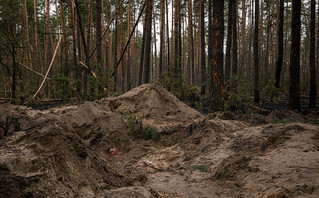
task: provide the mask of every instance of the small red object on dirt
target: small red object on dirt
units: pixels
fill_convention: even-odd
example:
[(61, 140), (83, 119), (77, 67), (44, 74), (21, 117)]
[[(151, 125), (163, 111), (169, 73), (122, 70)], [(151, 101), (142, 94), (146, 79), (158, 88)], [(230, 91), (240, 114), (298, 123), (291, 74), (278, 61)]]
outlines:
[(111, 146), (108, 151), (109, 155), (112, 156), (117, 154), (117, 149), (113, 146)]

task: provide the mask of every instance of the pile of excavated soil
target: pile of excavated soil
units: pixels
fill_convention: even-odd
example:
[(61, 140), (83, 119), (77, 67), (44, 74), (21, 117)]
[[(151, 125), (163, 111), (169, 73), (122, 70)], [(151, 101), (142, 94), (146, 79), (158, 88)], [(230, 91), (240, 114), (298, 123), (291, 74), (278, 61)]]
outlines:
[[(0, 128), (0, 197), (319, 197), (319, 126), (307, 121), (313, 120), (319, 113), (313, 112), (307, 116), (294, 112), (277, 111), (265, 116), (259, 115), (239, 115), (228, 112), (218, 113), (211, 120), (181, 102), (164, 88), (151, 84), (146, 84), (117, 97), (106, 98), (99, 101), (89, 102), (79, 105), (67, 105), (40, 111), (28, 107), (5, 104), (0, 105), (0, 124), (9, 134), (3, 138), (4, 131)], [(128, 134), (129, 128), (127, 122), (128, 115), (141, 120), (143, 127), (150, 126), (155, 127), (160, 136), (158, 141), (144, 139)], [(116, 155), (110, 156), (107, 149), (113, 145), (118, 149)], [(293, 119), (288, 119), (288, 115), (293, 115)]]

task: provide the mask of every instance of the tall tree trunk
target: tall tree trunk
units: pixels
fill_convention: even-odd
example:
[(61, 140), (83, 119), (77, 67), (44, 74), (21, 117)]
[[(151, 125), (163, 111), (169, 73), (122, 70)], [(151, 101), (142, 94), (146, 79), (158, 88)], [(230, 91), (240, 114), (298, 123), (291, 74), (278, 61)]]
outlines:
[(152, 6), (153, 18), (153, 23), (154, 39), (153, 38), (154, 46), (154, 61), (151, 61), (155, 63), (154, 67), (153, 78), (151, 79), (155, 79), (157, 75), (157, 70), (158, 72), (157, 67), (157, 47), (156, 42), (157, 44), (156, 33), (156, 20), (155, 13), (155, 9), (154, 7), (156, 6)]
[(315, 55), (315, 40), (316, 42), (315, 33), (315, 18), (316, 20), (315, 11), (315, 0), (311, 0), (311, 14), (310, 33), (310, 88), (309, 107), (311, 108), (315, 108), (316, 106), (316, 74)]
[(78, 25), (80, 32), (83, 47), (86, 59), (85, 58), (85, 63), (87, 67), (87, 68), (84, 69), (83, 85), (83, 99), (86, 100), (87, 100), (87, 79), (88, 71), (90, 67), (89, 60), (89, 47), (88, 47), (86, 42), (85, 41), (85, 37), (83, 28), (82, 23), (82, 21), (79, 8), (78, 0), (75, 0), (76, 11), (77, 13)]
[(292, 27), (291, 36), (291, 45), (290, 66), (290, 73), (289, 94), (289, 108), (290, 110), (294, 110), (296, 109), (300, 110), (300, 41), (301, 37), (300, 33), (301, 29), (301, 0), (296, 0), (292, 1), (292, 12), (291, 29)]
[(190, 82), (189, 84), (193, 85), (195, 84), (195, 80), (194, 61), (195, 63), (194, 56), (194, 47), (193, 30), (193, 17), (192, 13), (193, 11), (192, 0), (189, 0), (188, 3), (188, 45), (189, 43), (188, 52), (189, 69), (190, 77)]
[(216, 1), (214, 2), (213, 11), (213, 33), (214, 37), (213, 39), (214, 43), (213, 54), (213, 59), (212, 70), (213, 74), (211, 77), (212, 86), (210, 91), (211, 103), (211, 109), (215, 111), (219, 111), (224, 110), (224, 104), (223, 97), (224, 85), (223, 80), (224, 82), (223, 75), (223, 54), (224, 32), (224, 0), (219, 0), (221, 1)]
[(63, 39), (63, 46), (64, 46), (62, 50), (63, 50), (64, 54), (62, 57), (63, 57), (62, 66), (63, 71), (65, 76), (68, 76), (70, 68), (69, 69), (68, 62), (68, 45), (67, 38), (66, 23), (64, 11), (63, 0), (60, 0), (61, 12), (62, 21)]
[(160, 50), (159, 67), (159, 76), (160, 78), (163, 72), (163, 60), (165, 56), (164, 57), (165, 49), (165, 17), (165, 0), (161, 0), (161, 17), (160, 34)]
[[(272, 25), (271, 21), (270, 10), (270, 6), (271, 2), (269, 1), (268, 0), (266, 4), (267, 10), (267, 17), (266, 34), (266, 49), (265, 53), (264, 62), (265, 75), (266, 77), (270, 75), (269, 60), (269, 53), (270, 39), (270, 30)], [(280, 15), (280, 11), (281, 10), (277, 9), (277, 15)], [(280, 20), (278, 16), (277, 22), (280, 23)], [(279, 24), (278, 27), (279, 29)]]
[(33, 65), (32, 62), (30, 46), (29, 32), (28, 17), (27, 6), (27, 2), (28, 1), (24, 0), (24, 6), (25, 22), (25, 34), (26, 38), (25, 36), (26, 41), (25, 39), (26, 45), (26, 53), (27, 59), (29, 63), (31, 69), (33, 69)]
[(233, 7), (232, 10), (233, 11), (232, 16), (232, 21), (233, 19), (232, 26), (232, 60), (232, 75), (237, 75), (237, 70), (238, 58), (238, 54), (237, 49), (238, 51), (237, 44), (237, 0), (232, 0)]
[[(35, 45), (34, 49), (35, 53), (35, 60), (40, 62), (39, 59), (40, 61), (39, 57), (38, 44), (38, 37), (37, 22), (37, 4), (36, 2), (38, 1), (34, 0), (34, 35), (35, 33), (34, 37), (35, 37), (34, 39), (35, 43), (34, 47)], [(36, 68), (33, 69), (40, 71), (40, 66), (39, 66), (41, 64), (38, 64), (38, 66)]]
[(143, 81), (142, 81), (145, 76), (143, 78), (143, 73), (145, 72), (144, 65), (145, 48), (146, 32), (147, 23), (149, 11), (148, 12), (150, 0), (146, 0), (146, 7), (144, 19), (143, 30), (143, 34), (141, 48), (141, 52), (139, 72), (139, 76), (138, 85), (141, 85)]
[[(128, 44), (127, 53), (127, 64), (126, 69), (127, 69), (126, 73), (127, 85), (127, 91), (132, 89), (131, 74), (132, 65), (131, 60), (131, 52), (130, 43)], [(129, 0), (128, 9), (128, 19), (127, 36), (128, 40), (129, 38), (129, 37), (131, 30), (131, 13), (132, 15), (131, 8), (132, 4), (131, 0)]]
[(181, 4), (180, 0), (175, 0), (175, 7), (174, 5), (175, 10), (174, 27), (174, 44), (175, 48), (174, 53), (174, 74), (179, 85), (181, 85), (182, 81), (181, 80), (182, 59), (181, 48), (181, 10)]
[[(123, 9), (123, 5), (121, 2), (120, 7), (120, 24), (121, 22), (120, 31), (120, 45), (121, 45), (120, 49), (121, 53), (123, 52), (124, 48), (124, 17), (123, 13), (124, 13)], [(122, 59), (121, 63), (120, 72), (121, 76), (119, 85), (121, 86), (121, 92), (123, 93), (125, 90), (125, 59)]]
[(259, 54), (258, 50), (259, 44), (258, 40), (259, 20), (259, 0), (255, 0), (255, 26), (254, 45), (254, 102), (257, 104), (259, 104), (260, 99), (259, 92)]
[[(72, 53), (73, 57), (73, 61), (75, 72), (75, 76), (77, 80), (78, 79), (80, 78), (80, 71), (78, 67), (77, 66), (77, 59), (76, 46), (76, 42), (75, 25), (75, 14), (72, 0), (68, 0), (68, 1), (70, 12), (69, 12), (71, 20), (72, 38), (72, 48), (73, 52)], [(79, 84), (76, 79), (76, 81), (76, 89), (77, 93), (80, 93), (80, 89)]]
[(145, 37), (145, 57), (144, 72), (143, 77), (144, 75), (143, 82), (145, 84), (150, 82), (150, 66), (151, 68), (150, 59), (151, 48), (152, 32), (152, 16), (153, 4), (153, 0), (147, 0), (149, 1), (148, 5), (147, 14), (146, 28)]
[(246, 70), (243, 68), (246, 67), (247, 58), (246, 53), (247, 55), (246, 44), (246, 0), (242, 0), (242, 34), (241, 45), (240, 62), (239, 76), (241, 76), (243, 72), (244, 74), (246, 73), (242, 71)]
[(103, 65), (103, 63), (101, 63), (102, 59), (102, 37), (101, 39), (102, 34), (101, 17), (102, 13), (101, 0), (96, 0), (96, 40), (97, 58), (97, 62)]
[[(45, 29), (46, 33), (45, 38), (45, 72), (48, 69), (50, 62), (51, 53), (50, 52), (51, 45), (50, 44), (50, 33), (49, 35), (50, 29), (50, 1), (48, 0), (46, 0), (46, 22)], [(49, 94), (49, 89), (48, 84), (46, 84), (45, 90), (47, 97)]]
[[(118, 80), (118, 73), (117, 60), (117, 56), (118, 40), (118, 14), (115, 15), (115, 19), (114, 36), (114, 67), (113, 65), (114, 73), (114, 92), (118, 91), (117, 90)], [(119, 0), (116, 0), (116, 9), (119, 9), (118, 7), (119, 3)], [(115, 11), (118, 12), (117, 10)]]
[(208, 58), (207, 58), (208, 60), (209, 76), (213, 76), (212, 68), (213, 48), (213, 29), (212, 12), (212, 0), (208, 0)]
[(282, 68), (283, 62), (283, 34), (284, 16), (284, 0), (280, 0), (280, 9), (279, 16), (278, 33), (278, 37), (277, 35), (278, 41), (278, 55), (276, 63), (275, 78), (275, 87), (278, 88), (280, 87), (280, 80)]
[[(169, 24), (168, 17), (169, 19), (168, 12), (168, 0), (166, 0), (166, 19), (167, 31), (166, 29), (167, 37), (167, 64), (165, 65), (169, 66), (171, 64), (170, 61), (170, 44), (169, 37), (170, 39), (169, 34)], [(167, 71), (167, 68), (166, 69)], [(165, 72), (165, 69), (164, 70)]]
[(200, 13), (201, 23), (200, 21), (201, 27), (200, 29), (201, 33), (201, 95), (205, 94), (205, 90), (206, 74), (206, 64), (205, 57), (206, 59), (205, 44), (205, 34), (204, 9), (204, 0), (200, 0)]
[(230, 77), (231, 65), (231, 52), (232, 34), (232, 26), (233, 18), (232, 20), (233, 14), (233, 4), (232, 2), (236, 0), (229, 0), (228, 8), (228, 13), (227, 36), (226, 51), (225, 68), (225, 82), (227, 82), (228, 81)]

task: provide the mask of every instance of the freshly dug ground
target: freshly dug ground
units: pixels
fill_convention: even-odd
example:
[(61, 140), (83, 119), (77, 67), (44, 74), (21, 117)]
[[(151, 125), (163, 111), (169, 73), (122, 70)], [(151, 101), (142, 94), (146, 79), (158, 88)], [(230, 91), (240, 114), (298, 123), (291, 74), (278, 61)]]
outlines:
[[(108, 98), (93, 102), (86, 102), (80, 105), (67, 105), (40, 111), (28, 107), (5, 104), (0, 105), (0, 197), (124, 197), (269, 197), (273, 198), (296, 197), (319, 197), (319, 113), (315, 111), (305, 115), (289, 111), (275, 111), (262, 115), (258, 114), (242, 115), (228, 112), (211, 114), (205, 116), (181, 102), (164, 88), (151, 84), (145, 84), (118, 97)], [(144, 138), (143, 131), (147, 128), (160, 135), (156, 139), (151, 136)], [(115, 146), (118, 152), (111, 156), (107, 152), (110, 146)], [(153, 163), (154, 167), (148, 166)]]

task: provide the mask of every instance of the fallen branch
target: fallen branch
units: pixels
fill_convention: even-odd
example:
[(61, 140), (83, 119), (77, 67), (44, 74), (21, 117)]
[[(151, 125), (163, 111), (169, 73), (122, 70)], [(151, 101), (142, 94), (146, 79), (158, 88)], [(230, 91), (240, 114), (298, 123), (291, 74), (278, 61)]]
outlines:
[(51, 80), (51, 78), (47, 77), (46, 77), (40, 73), (32, 69), (20, 62), (18, 62), (19, 64), (26, 68), (34, 73), (39, 75), (40, 76), (48, 79)]
[(36, 96), (39, 92), (44, 84), (44, 83), (46, 80), (52, 66), (55, 59), (55, 58), (57, 51), (58, 48), (62, 39), (62, 36), (59, 36), (59, 40), (56, 47), (54, 54), (48, 69), (44, 78), (39, 88), (35, 94), (34, 94), (32, 98), (35, 98)]

